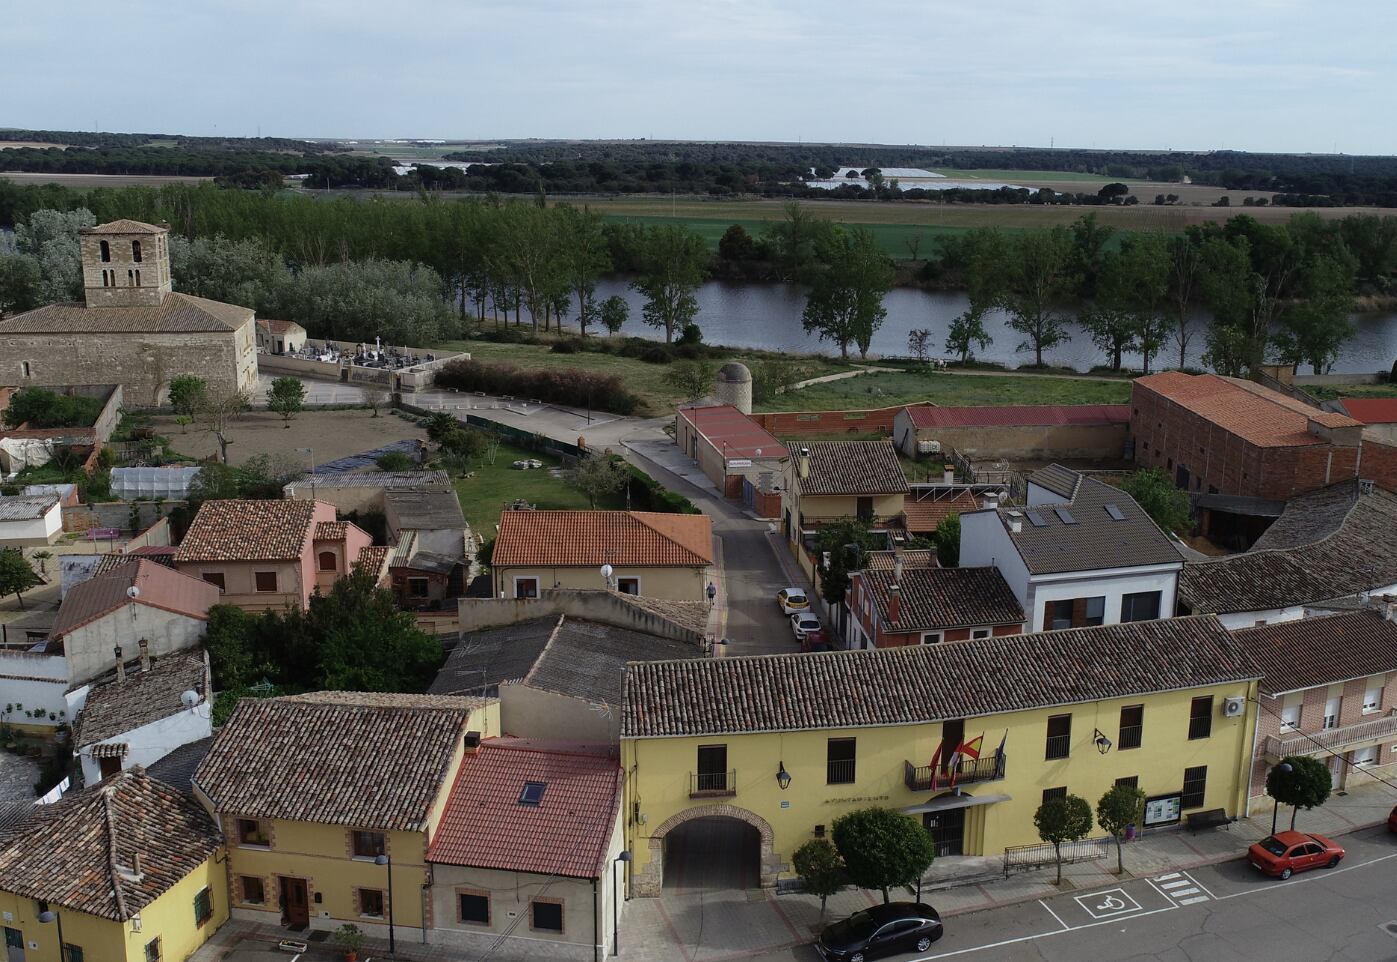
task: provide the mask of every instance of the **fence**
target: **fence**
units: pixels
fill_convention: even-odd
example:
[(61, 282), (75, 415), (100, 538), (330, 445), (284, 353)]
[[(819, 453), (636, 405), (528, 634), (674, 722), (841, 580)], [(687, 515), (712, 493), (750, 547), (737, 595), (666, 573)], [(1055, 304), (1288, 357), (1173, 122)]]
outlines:
[[(1004, 854), (1004, 873), (1006, 878), (1015, 870), (1023, 871), (1056, 864), (1058, 855), (1051, 843), (1042, 844), (1006, 847)], [(1065, 864), (1108, 858), (1113, 845), (1112, 837), (1104, 837), (1061, 842), (1061, 860)]]

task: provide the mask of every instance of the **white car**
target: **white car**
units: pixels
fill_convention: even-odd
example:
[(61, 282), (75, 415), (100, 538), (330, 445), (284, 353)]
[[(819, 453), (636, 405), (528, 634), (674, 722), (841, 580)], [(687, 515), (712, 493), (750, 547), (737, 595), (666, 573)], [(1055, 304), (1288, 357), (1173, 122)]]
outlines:
[(790, 620), (794, 636), (797, 641), (804, 641), (808, 634), (822, 630), (822, 624), (817, 616), (809, 612), (800, 612), (791, 616)]
[(808, 597), (804, 588), (792, 587), (786, 587), (779, 592), (777, 598), (779, 606), (783, 615), (789, 616), (799, 612), (808, 610), (810, 606)]

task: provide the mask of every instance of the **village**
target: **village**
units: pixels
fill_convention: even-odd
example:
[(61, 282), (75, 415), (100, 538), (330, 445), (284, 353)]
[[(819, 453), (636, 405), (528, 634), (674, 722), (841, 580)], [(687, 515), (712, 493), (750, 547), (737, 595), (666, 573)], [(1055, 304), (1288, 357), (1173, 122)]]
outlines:
[(437, 377), (468, 354), (433, 347), (311, 339), (302, 325), (174, 291), (166, 226), (124, 219), (81, 230), (85, 303), (49, 305), (0, 319), (0, 902), (11, 960), (482, 959), (864, 959), (831, 943), (829, 922), (897, 900), (936, 910), (888, 945), (921, 959), (945, 931), (944, 951), (980, 951), (1001, 936), (955, 932), (957, 916), (1064, 902), (1088, 924), (1223, 899), (1265, 884), (1249, 847), (1279, 838), (1318, 867), (1392, 857), (1397, 808), (1397, 398), (1318, 398), (1282, 364), (1245, 379), (1171, 369), (1134, 378), (1127, 403), (952, 406), (926, 402), (833, 411), (753, 411), (753, 372), (733, 361), (669, 414), (651, 418), (454, 388)]

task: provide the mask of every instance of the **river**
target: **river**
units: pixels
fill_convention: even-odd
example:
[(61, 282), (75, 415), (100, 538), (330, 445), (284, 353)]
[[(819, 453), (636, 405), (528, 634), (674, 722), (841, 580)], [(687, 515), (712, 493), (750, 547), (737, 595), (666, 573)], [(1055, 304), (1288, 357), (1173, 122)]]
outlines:
[[(793, 284), (708, 281), (697, 291), (700, 310), (697, 319), (707, 343), (794, 353), (837, 353), (837, 346), (804, 332), (800, 319), (805, 301), (804, 288)], [(870, 355), (906, 356), (909, 331), (928, 327), (933, 333), (934, 353), (941, 356), (949, 322), (968, 308), (964, 293), (932, 292), (897, 287), (886, 296), (887, 318), (871, 344)], [(1389, 370), (1397, 353), (1397, 312), (1353, 315), (1355, 334), (1344, 345), (1332, 373), (1367, 373)], [(1016, 351), (1024, 337), (1008, 327), (1005, 313), (996, 311), (987, 317), (985, 326), (993, 341), (986, 349), (976, 351), (976, 358), (1013, 367), (1033, 362), (1032, 351)], [(1085, 371), (1107, 360), (1075, 322), (1067, 324), (1071, 340), (1045, 352), (1045, 363)], [(618, 293), (630, 304), (631, 318), (623, 330), (624, 334), (661, 339), (663, 334), (641, 321), (642, 297), (629, 288), (624, 278), (607, 278), (598, 284), (598, 300)], [(1189, 366), (1202, 367), (1207, 317), (1202, 311), (1195, 313), (1187, 358)], [(1171, 333), (1155, 364), (1178, 365), (1178, 350)], [(1127, 355), (1125, 364), (1138, 368), (1142, 362), (1138, 355)], [(1310, 373), (1307, 365), (1299, 373)]]

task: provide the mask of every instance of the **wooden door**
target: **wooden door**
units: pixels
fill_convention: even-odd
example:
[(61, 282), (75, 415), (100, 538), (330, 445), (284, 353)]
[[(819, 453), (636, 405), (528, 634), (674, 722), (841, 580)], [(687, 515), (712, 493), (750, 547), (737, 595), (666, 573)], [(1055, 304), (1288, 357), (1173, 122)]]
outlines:
[(309, 910), (306, 881), (300, 878), (280, 877), (285, 923), (294, 929), (306, 927), (309, 921)]

